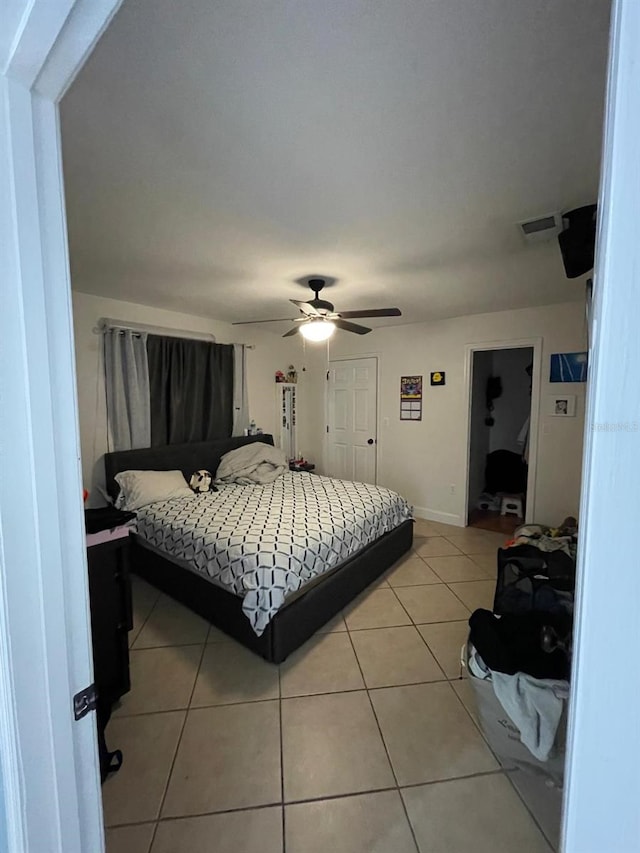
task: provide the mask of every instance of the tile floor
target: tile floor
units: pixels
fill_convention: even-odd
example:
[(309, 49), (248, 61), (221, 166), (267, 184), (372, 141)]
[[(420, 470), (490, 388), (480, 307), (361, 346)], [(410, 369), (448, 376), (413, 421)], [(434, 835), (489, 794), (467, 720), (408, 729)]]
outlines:
[(124, 767), (102, 787), (108, 853), (365, 853), (495, 853), (540, 853), (552, 850), (483, 739), (474, 719), (469, 684), (459, 680), (459, 655), (471, 609), (492, 604), (495, 553), (503, 535), (417, 521), (413, 550), (279, 668), (263, 661), (190, 612), (134, 577), (135, 628), (130, 634), (132, 689), (113, 716), (106, 733), (109, 746), (124, 750)]

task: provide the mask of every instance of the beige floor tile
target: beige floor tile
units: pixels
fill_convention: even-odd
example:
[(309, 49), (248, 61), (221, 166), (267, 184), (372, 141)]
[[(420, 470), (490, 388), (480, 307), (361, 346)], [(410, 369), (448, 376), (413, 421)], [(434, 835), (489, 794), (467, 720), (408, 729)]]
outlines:
[(102, 787), (105, 826), (154, 820), (158, 817), (162, 799), (186, 713), (179, 711), (166, 713), (117, 718), (111, 720), (106, 731), (107, 744), (111, 750), (120, 749), (123, 753), (123, 764), (118, 773), (108, 778)]
[(461, 648), (468, 638), (469, 626), (467, 621), (454, 621), (417, 626), (420, 632), (429, 646), (431, 651), (449, 679), (460, 678), (460, 658)]
[(130, 650), (131, 691), (123, 696), (119, 708), (115, 710), (113, 716), (183, 709), (188, 707), (202, 654), (202, 645)]
[(415, 624), (468, 619), (469, 611), (443, 583), (430, 585), (396, 588), (395, 592)]
[(347, 630), (346, 624), (342, 613), (339, 613), (318, 629), (316, 633), (319, 634), (341, 632), (343, 632)]
[(454, 525), (451, 525), (439, 522), (422, 519), (416, 519), (414, 523), (414, 536), (444, 536), (461, 532), (465, 528)]
[(209, 632), (209, 623), (179, 603), (168, 597), (163, 595), (159, 600), (132, 647), (136, 649), (143, 648), (204, 643)]
[(460, 554), (460, 549), (445, 538), (440, 535), (435, 537), (428, 537), (422, 540), (415, 549), (416, 553), (420, 556), (426, 559), (432, 556), (444, 556)]
[(554, 850), (560, 850), (562, 813), (562, 802), (563, 794), (562, 790), (554, 787), (548, 787), (537, 777), (532, 774), (519, 770), (515, 770), (507, 774), (507, 778), (520, 794), (534, 818)]
[(437, 536), (442, 534), (438, 528), (438, 524), (427, 520), (416, 518), (414, 522), (413, 534), (414, 538), (419, 537)]
[(162, 817), (183, 816), (242, 808), (279, 802), (281, 797), (279, 717), (278, 702), (271, 701), (198, 709), (189, 711), (170, 780), (162, 813)]
[(513, 536), (504, 533), (488, 531), (483, 531), (484, 535), (493, 545), (496, 550), (504, 547), (505, 543), (513, 538)]
[(396, 791), (382, 792), (287, 806), (285, 818), (287, 853), (375, 853), (416, 853), (416, 848), (400, 796)]
[(490, 555), (496, 558), (498, 547), (495, 543), (490, 541), (482, 543), (473, 543), (462, 549), (465, 554), (472, 556), (479, 554)]
[(372, 690), (370, 694), (399, 784), (406, 785), (445, 779), (497, 769), (497, 763), (448, 683), (433, 683), (419, 685)]
[(206, 642), (212, 644), (216, 643), (229, 642), (237, 642), (234, 638), (212, 625), (210, 625), (208, 634)]
[(411, 621), (391, 589), (379, 589), (366, 594), (345, 609), (345, 620), (349, 630), (354, 630), (394, 626), (409, 625)]
[(492, 611), (496, 585), (494, 580), (482, 580), (480, 581), (472, 581), (460, 583), (450, 583), (449, 587), (462, 602), (468, 607), (471, 612), (479, 608), (483, 608)]
[(230, 643), (216, 643), (207, 645), (195, 686), (191, 707), (201, 707), (279, 698), (278, 667), (266, 661), (237, 642)]
[(442, 680), (444, 676), (436, 661), (413, 626), (401, 627), (383, 628), (353, 632), (351, 636), (367, 687), (372, 688)]
[(455, 853), (525, 853), (549, 853), (549, 848), (538, 828), (506, 778), (501, 773), (470, 779), (463, 779), (407, 789), (402, 792), (421, 852), (444, 851)]
[(447, 540), (454, 544), (464, 553), (485, 553), (497, 550), (494, 544), (493, 534), (471, 528), (467, 528), (446, 535)]
[(423, 559), (415, 554), (408, 559), (402, 561), (397, 564), (390, 571), (387, 576), (387, 583), (392, 587), (419, 585), (435, 583), (439, 583), (440, 580)]
[(460, 581), (479, 580), (487, 580), (487, 573), (479, 566), (468, 557), (464, 555), (454, 555), (456, 556), (432, 557), (427, 559), (427, 563), (441, 581), (448, 583)]
[(131, 826), (118, 827), (106, 830), (106, 853), (149, 853), (155, 823), (148, 823)]
[(484, 570), (489, 576), (494, 578), (497, 577), (497, 557), (495, 553), (489, 554), (476, 554), (470, 555), (470, 559)]
[[(413, 548), (412, 548), (405, 552), (392, 564), (391, 568), (387, 572), (387, 576), (393, 569), (402, 565), (408, 561), (414, 560), (417, 556)], [(421, 542), (424, 540), (420, 539), (418, 540)]]
[(325, 797), (394, 786), (394, 778), (366, 691), (359, 691), (282, 700), (283, 766), (285, 801)]
[(151, 853), (275, 853), (282, 853), (282, 806), (164, 821), (159, 824)]
[(474, 692), (469, 678), (466, 676), (460, 679), (453, 680), (451, 684), (460, 700), (479, 728), (481, 729), (480, 721)]
[(286, 697), (362, 689), (364, 684), (358, 663), (348, 634), (344, 632), (317, 635), (288, 657), (281, 667), (281, 696)]
[(133, 617), (133, 628), (129, 633), (129, 646), (133, 645), (143, 626), (160, 596), (160, 591), (152, 586), (135, 574), (131, 574), (132, 609)]

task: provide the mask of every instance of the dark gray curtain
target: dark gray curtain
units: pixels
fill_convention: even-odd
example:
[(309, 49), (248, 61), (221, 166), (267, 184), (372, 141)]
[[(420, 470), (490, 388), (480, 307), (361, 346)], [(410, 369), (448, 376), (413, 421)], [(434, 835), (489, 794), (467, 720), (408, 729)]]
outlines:
[(233, 424), (234, 363), (234, 345), (225, 345), (165, 336), (148, 335), (147, 340), (151, 413), (151, 446), (210, 440), (231, 437)]

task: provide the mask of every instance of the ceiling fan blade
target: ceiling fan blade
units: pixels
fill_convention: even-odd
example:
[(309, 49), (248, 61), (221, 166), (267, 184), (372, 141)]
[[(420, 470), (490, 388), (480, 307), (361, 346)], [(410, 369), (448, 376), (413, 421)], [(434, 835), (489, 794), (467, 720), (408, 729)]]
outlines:
[(340, 329), (362, 335), (366, 334), (372, 331), (371, 329), (357, 324), (348, 322), (341, 319), (332, 320), (336, 327)]
[(339, 312), (340, 316), (344, 318), (384, 317), (401, 316), (402, 314), (399, 308), (387, 308), (385, 309), (376, 309), (357, 311), (359, 310), (351, 311), (343, 311)]
[(292, 336), (298, 333), (300, 327), (298, 326), (293, 328), (283, 335), (282, 337), (287, 337)]
[(231, 326), (232, 325), (241, 325), (254, 324), (276, 322), (294, 322), (295, 320), (291, 318), (276, 318), (274, 319), (263, 320), (249, 321), (240, 321), (232, 322)]
[(321, 316), (319, 311), (313, 306), (306, 302), (290, 299), (289, 301), (296, 305), (302, 312), (310, 316)]

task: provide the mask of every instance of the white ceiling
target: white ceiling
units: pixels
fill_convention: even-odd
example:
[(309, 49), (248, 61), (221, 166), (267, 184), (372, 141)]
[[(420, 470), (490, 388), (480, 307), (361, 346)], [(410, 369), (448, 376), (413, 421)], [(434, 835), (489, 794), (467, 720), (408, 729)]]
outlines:
[(596, 200), (610, 0), (180, 0), (126, 0), (61, 105), (73, 285), (77, 290), (229, 320), (292, 316), (286, 299), (307, 297), (297, 278), (323, 273), (339, 280), (325, 295), (342, 310), (397, 305), (404, 315), (400, 323), (580, 299), (582, 283), (565, 279), (556, 241), (535, 247), (524, 246), (514, 222)]

